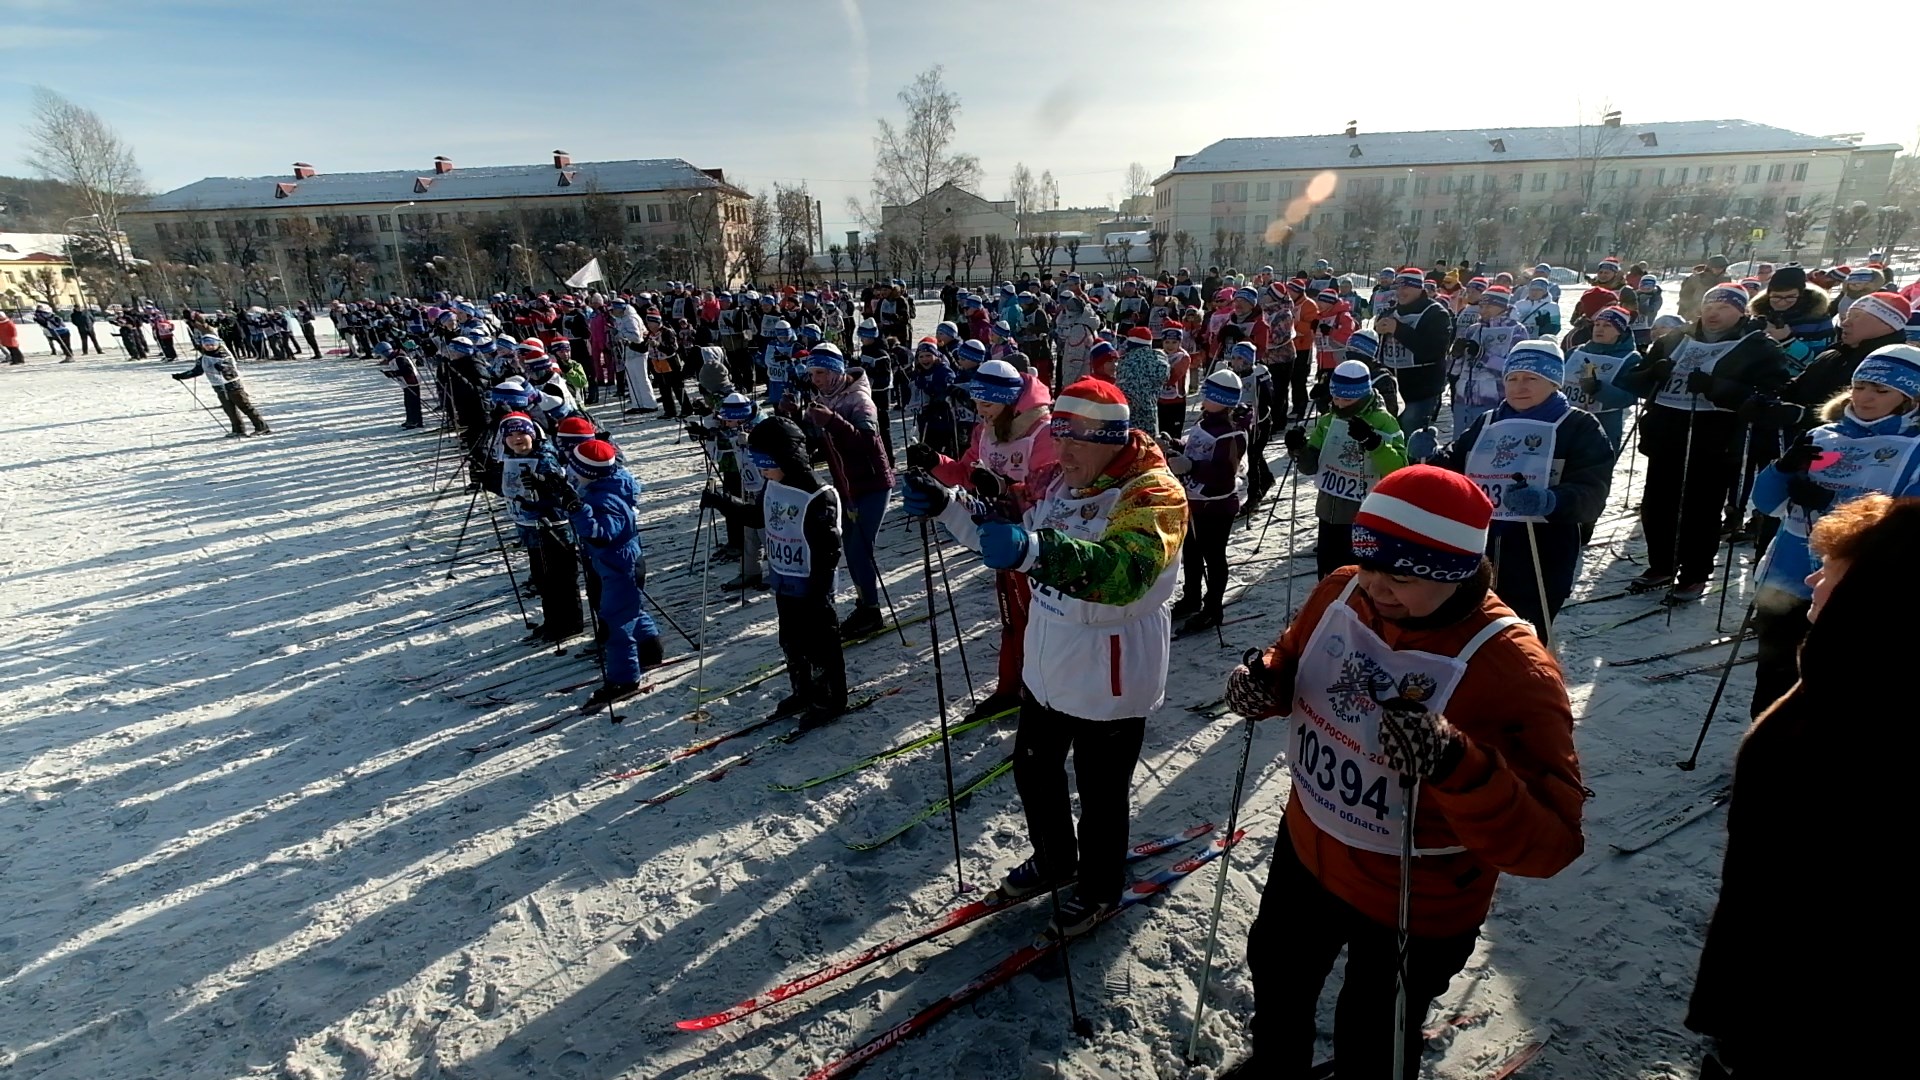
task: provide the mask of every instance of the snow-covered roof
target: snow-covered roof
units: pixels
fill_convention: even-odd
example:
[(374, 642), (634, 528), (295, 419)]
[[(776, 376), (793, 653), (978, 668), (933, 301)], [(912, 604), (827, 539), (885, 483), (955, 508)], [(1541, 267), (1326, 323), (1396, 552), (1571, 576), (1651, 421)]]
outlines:
[(1222, 139), (1181, 160), (1159, 180), (1182, 174), (1264, 170), (1339, 169), (1385, 166), (1450, 165), (1496, 165), (1503, 162), (1569, 160), (1592, 155), (1598, 138), (1607, 158), (1621, 160), (1709, 154), (1867, 149), (1839, 139), (1812, 136), (1741, 119), (1632, 124), (1617, 127), (1577, 126), (1390, 132), (1360, 131), (1355, 139), (1342, 134)]
[(62, 233), (12, 233), (0, 233), (0, 261), (21, 261), (37, 254), (46, 254), (64, 260), (67, 247), (67, 237)]
[[(137, 206), (133, 212), (188, 210), (287, 208), (318, 206), (540, 196), (598, 191), (609, 194), (715, 189), (731, 194), (745, 194), (680, 158), (568, 163), (563, 171), (550, 163), (495, 166), (457, 166), (451, 171), (437, 176), (430, 161), (418, 169), (346, 173), (320, 173), (301, 179), (292, 174), (256, 177), (209, 177), (163, 194)], [(285, 198), (275, 197), (281, 185), (291, 188)], [(430, 181), (423, 192), (416, 190), (418, 178)], [(568, 186), (559, 182), (563, 172), (570, 174)]]

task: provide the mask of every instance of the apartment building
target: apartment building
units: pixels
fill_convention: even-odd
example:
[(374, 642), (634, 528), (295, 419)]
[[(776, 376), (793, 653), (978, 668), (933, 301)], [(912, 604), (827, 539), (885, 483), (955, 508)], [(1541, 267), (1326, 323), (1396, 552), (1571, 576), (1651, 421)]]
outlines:
[(1168, 235), (1168, 259), (1248, 265), (1328, 257), (1346, 266), (1471, 260), (1514, 265), (1540, 260), (1586, 264), (1607, 253), (1691, 264), (1705, 248), (1743, 254), (1751, 241), (1755, 256), (1816, 258), (1824, 249), (1826, 213), (1862, 201), (1873, 207), (1885, 200), (1897, 144), (1861, 145), (1845, 137), (1812, 136), (1737, 119), (1630, 125), (1611, 113), (1601, 125), (1371, 133), (1353, 126), (1332, 135), (1225, 139), (1181, 157), (1154, 182), (1153, 228)]
[(547, 164), (468, 167), (438, 156), (424, 169), (330, 174), (299, 162), (284, 176), (203, 179), (149, 200), (121, 217), (138, 255), (183, 266), (236, 266), (275, 272), (291, 295), (444, 288), (469, 293), (555, 284), (556, 268), (572, 273), (573, 243), (613, 254), (602, 262), (627, 262), (643, 280), (680, 275), (710, 280), (733, 277), (746, 230), (751, 195), (726, 181), (721, 169), (699, 169), (680, 158), (579, 162), (558, 150)]

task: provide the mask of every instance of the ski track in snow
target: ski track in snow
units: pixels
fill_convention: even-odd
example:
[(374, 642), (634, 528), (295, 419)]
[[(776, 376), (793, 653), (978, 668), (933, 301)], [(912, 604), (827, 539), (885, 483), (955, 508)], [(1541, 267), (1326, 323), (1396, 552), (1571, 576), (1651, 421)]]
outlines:
[[(654, 1077), (670, 1080), (798, 1076), (897, 1022), (1030, 939), (1044, 906), (1021, 908), (713, 1033), (679, 1034), (671, 1021), (712, 1011), (852, 949), (923, 924), (954, 902), (945, 815), (871, 854), (843, 846), (886, 829), (941, 792), (937, 746), (799, 794), (767, 791), (928, 730), (936, 712), (924, 623), (849, 651), (850, 681), (903, 692), (658, 808), (636, 803), (750, 745), (746, 741), (631, 782), (601, 783), (603, 775), (761, 715), (785, 690), (782, 677), (714, 705), (708, 726), (676, 721), (695, 706), (693, 663), (669, 668), (619, 727), (590, 715), (477, 756), (461, 750), (571, 707), (585, 696), (533, 698), (534, 690), (590, 676), (585, 663), (521, 645), (483, 505), (446, 580), (466, 500), (456, 486), (425, 520), (435, 433), (400, 433), (397, 393), (364, 361), (248, 362), (247, 383), (277, 434), (235, 443), (164, 376), (180, 364), (115, 360), (10, 370), (12, 444), (0, 606), (11, 644), (0, 655), (0, 847), (8, 920), (0, 935), (0, 1073), (28, 1077)], [(1695, 774), (1680, 773), (1715, 676), (1648, 685), (1641, 676), (1718, 656), (1607, 670), (1598, 663), (1712, 637), (1716, 596), (1703, 604), (1584, 640), (1569, 635), (1638, 609), (1639, 599), (1571, 608), (1559, 628), (1588, 785), (1587, 855), (1553, 881), (1505, 880), (1475, 957), (1434, 1011), (1426, 1076), (1481, 1078), (1542, 1031), (1554, 1037), (1522, 1077), (1693, 1077), (1699, 1042), (1680, 1027), (1723, 849), (1719, 813), (1635, 857), (1610, 852), (1617, 826), (1730, 770), (1753, 670), (1737, 669)], [(1181, 1061), (1217, 867), (1072, 948), (1081, 1003), (1099, 1034), (1083, 1045), (1068, 1032), (1058, 960), (987, 995), (865, 1070), (872, 1077), (1205, 1078), (1243, 1055), (1253, 992), (1242, 957), (1288, 784), (1279, 725), (1259, 731), (1197, 1066)], [(1136, 841), (1207, 819), (1224, 823), (1240, 741), (1233, 718), (1207, 722), (1184, 707), (1214, 699), (1241, 650), (1272, 641), (1283, 624), (1287, 573), (1311, 567), (1313, 494), (1302, 485), (1296, 562), (1274, 560), (1288, 532), (1277, 520), (1260, 560), (1235, 569), (1241, 623), (1176, 644), (1166, 706), (1151, 718), (1134, 796)], [(670, 423), (614, 423), (644, 481), (650, 594), (696, 633), (699, 580), (688, 568), (701, 460)], [(778, 656), (770, 603), (719, 594), (717, 567), (705, 684), (732, 687)], [(1027, 852), (1010, 777), (973, 798), (960, 813), (967, 879), (984, 887)], [(998, 630), (986, 569), (953, 544), (946, 551), (977, 692), (991, 690)], [(925, 610), (917, 534), (895, 507), (882, 537), (889, 590), (902, 615)], [(1008, 722), (958, 737), (955, 777), (980, 770), (1010, 749)], [(1597, 540), (1577, 594), (1614, 588), (1638, 570)], [(469, 705), (453, 695), (543, 669), (510, 705)], [(1642, 546), (1617, 489), (1600, 534), (1634, 555)], [(968, 705), (946, 614), (943, 665), (955, 719)], [(414, 634), (386, 632), (485, 599), (492, 604)], [(396, 677), (452, 672), (453, 683), (421, 689)], [(1233, 545), (1251, 553), (1265, 510)], [(1737, 577), (1728, 630), (1747, 598)], [(663, 620), (669, 655), (688, 651)]]

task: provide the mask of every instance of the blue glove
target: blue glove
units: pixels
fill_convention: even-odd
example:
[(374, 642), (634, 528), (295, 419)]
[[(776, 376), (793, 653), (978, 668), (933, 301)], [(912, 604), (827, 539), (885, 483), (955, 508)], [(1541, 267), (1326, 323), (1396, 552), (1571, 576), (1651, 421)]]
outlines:
[(1003, 522), (986, 522), (978, 526), (979, 547), (984, 563), (996, 569), (1014, 569), (1027, 557), (1029, 532), (1019, 524)]
[(1413, 431), (1407, 438), (1407, 455), (1410, 463), (1421, 463), (1433, 458), (1438, 453), (1437, 432), (1431, 426)]
[(1545, 517), (1551, 514), (1557, 504), (1557, 499), (1551, 489), (1522, 486), (1516, 486), (1507, 491), (1503, 501), (1505, 509), (1522, 517)]
[(934, 517), (943, 512), (951, 501), (951, 491), (923, 470), (911, 469), (902, 474), (902, 508), (909, 516), (924, 517)]

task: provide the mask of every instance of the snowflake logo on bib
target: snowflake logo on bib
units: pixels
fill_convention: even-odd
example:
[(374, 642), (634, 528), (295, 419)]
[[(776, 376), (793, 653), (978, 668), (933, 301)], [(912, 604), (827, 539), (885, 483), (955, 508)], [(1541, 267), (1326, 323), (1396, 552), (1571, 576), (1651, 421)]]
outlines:
[(1521, 436), (1506, 435), (1498, 438), (1492, 460), (1493, 467), (1502, 467), (1512, 464), (1519, 457), (1518, 450), (1522, 443)]
[(1361, 443), (1348, 439), (1342, 442), (1339, 458), (1340, 465), (1347, 468), (1356, 470), (1366, 466), (1366, 452)]
[(1394, 679), (1371, 658), (1364, 654), (1356, 653), (1348, 656), (1341, 666), (1340, 676), (1327, 689), (1327, 698), (1338, 719), (1350, 724), (1360, 724), (1372, 716), (1378, 708), (1377, 693), (1394, 689)]

